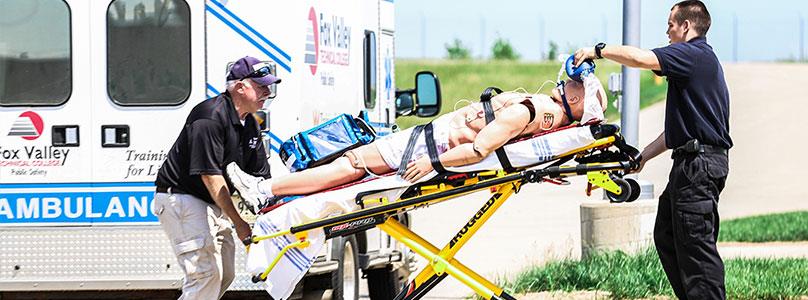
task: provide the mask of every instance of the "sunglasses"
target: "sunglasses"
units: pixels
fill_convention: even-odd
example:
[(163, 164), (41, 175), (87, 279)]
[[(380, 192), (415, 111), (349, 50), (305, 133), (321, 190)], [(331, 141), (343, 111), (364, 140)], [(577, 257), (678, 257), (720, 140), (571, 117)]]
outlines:
[(271, 74), (270, 68), (268, 66), (264, 66), (240, 78), (239, 80), (243, 80), (249, 78), (260, 78), (268, 75)]

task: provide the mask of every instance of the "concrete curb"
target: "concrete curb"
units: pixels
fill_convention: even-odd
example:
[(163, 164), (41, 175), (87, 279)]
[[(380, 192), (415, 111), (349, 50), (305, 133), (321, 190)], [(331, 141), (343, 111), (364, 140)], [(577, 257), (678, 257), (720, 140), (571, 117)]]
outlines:
[(722, 259), (739, 258), (808, 258), (808, 242), (776, 242), (756, 243), (734, 242), (719, 242), (718, 247)]

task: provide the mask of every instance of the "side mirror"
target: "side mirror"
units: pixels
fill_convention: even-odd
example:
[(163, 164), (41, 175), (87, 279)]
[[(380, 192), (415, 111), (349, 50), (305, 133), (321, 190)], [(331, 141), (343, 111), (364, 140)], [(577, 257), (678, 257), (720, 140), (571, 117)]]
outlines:
[(413, 98), (413, 90), (407, 90), (405, 91), (396, 91), (396, 100), (395, 104), (396, 112), (396, 117), (401, 116), (411, 115), (413, 112), (415, 104)]
[(426, 71), (421, 71), (416, 74), (416, 110), (415, 112), (418, 117), (431, 117), (436, 115), (440, 112), (441, 100), (440, 87), (438, 79), (432, 72)]
[(419, 71), (415, 77), (415, 89), (399, 90), (396, 91), (396, 117), (401, 116), (406, 116), (414, 114), (419, 117), (431, 117), (436, 115), (440, 112), (441, 104), (441, 97), (439, 80), (436, 75), (429, 71)]

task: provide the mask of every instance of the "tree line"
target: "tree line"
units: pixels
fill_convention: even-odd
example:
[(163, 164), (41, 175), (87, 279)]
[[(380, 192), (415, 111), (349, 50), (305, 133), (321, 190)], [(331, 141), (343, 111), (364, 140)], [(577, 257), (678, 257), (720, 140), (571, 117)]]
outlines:
[[(509, 40), (505, 39), (501, 37), (497, 37), (491, 48), (491, 57), (496, 60), (517, 60), (521, 57), (519, 53), (515, 51)], [(450, 43), (444, 44), (446, 51), (445, 58), (452, 60), (461, 60), (471, 58), (471, 51), (468, 45), (465, 45), (460, 39), (456, 38)], [(544, 58), (548, 60), (555, 60), (559, 52), (559, 45), (550, 40), (548, 50)]]

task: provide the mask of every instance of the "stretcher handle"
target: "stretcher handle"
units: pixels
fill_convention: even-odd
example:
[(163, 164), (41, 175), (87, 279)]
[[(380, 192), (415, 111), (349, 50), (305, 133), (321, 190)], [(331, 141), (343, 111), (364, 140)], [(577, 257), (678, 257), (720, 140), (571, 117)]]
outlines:
[(642, 156), (640, 151), (636, 148), (626, 143), (622, 136), (615, 140), (614, 144), (620, 151), (628, 156), (629, 160), (629, 167), (626, 171), (634, 170), (638, 170), (640, 166), (640, 162), (642, 161)]
[(547, 176), (554, 178), (563, 175), (572, 174), (581, 175), (585, 175), (589, 172), (598, 171), (629, 170), (633, 168), (635, 162), (625, 161), (618, 161), (616, 162), (581, 164), (573, 166), (554, 166), (543, 169), (535, 170), (527, 170), (525, 176), (528, 182), (538, 182), (542, 177)]

